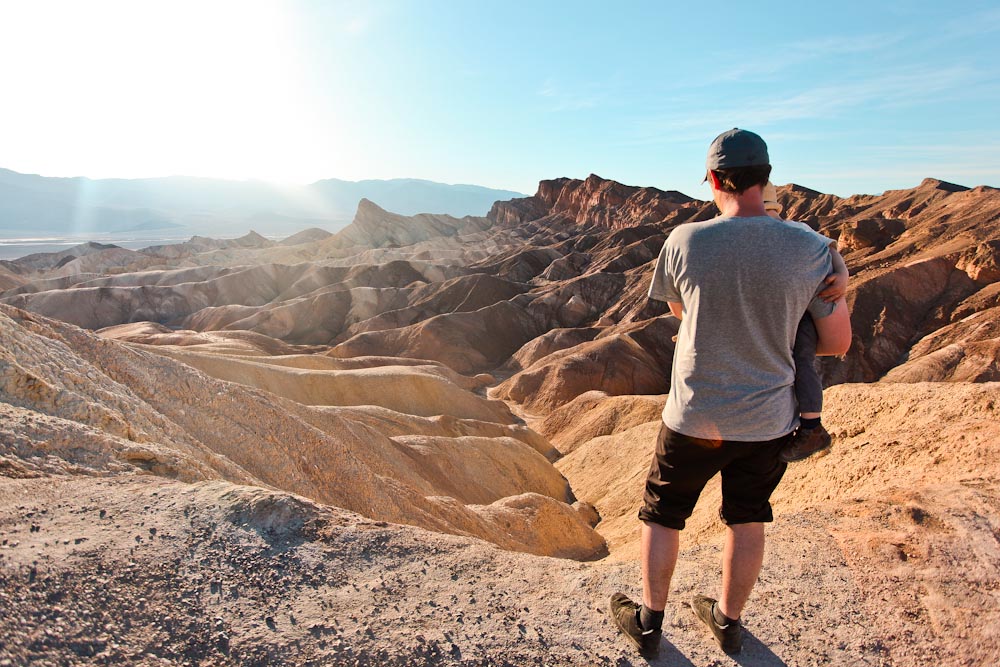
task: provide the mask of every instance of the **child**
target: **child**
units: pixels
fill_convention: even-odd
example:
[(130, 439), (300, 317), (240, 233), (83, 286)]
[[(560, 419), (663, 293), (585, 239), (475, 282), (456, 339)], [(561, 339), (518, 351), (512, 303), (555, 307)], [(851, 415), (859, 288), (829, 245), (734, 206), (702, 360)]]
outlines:
[[(826, 454), (833, 440), (821, 423), (823, 387), (815, 366), (817, 335), (815, 326), (810, 315), (806, 312), (799, 324), (793, 350), (793, 357), (795, 364), (795, 389), (800, 415), (800, 426), (778, 455), (785, 462), (799, 461), (819, 452)], [(846, 264), (836, 249), (834, 241), (828, 239), (833, 263), (833, 272), (826, 280), (827, 287), (817, 295), (827, 302), (834, 302), (845, 294), (849, 276)], [(769, 181), (764, 190), (765, 209), (772, 218), (781, 219), (781, 207), (777, 200), (775, 187)], [(789, 224), (797, 224), (812, 229), (803, 223), (789, 221)]]

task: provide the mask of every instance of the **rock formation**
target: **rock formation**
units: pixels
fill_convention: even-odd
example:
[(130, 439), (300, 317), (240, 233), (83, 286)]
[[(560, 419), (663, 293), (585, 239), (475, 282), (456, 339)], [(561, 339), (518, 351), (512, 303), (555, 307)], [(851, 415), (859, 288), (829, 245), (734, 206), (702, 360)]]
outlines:
[[(550, 507), (573, 499), (565, 481), (534, 447), (514, 437), (486, 438), (461, 434), (396, 436), (392, 439), (331, 409), (315, 412), (305, 404), (356, 405), (359, 398), (414, 413), (451, 414), (461, 418), (508, 423), (513, 420), (503, 404), (494, 406), (450, 383), (446, 373), (421, 372), (420, 367), (377, 367), (371, 374), (277, 366), (233, 359), (212, 364), (211, 352), (181, 357), (231, 381), (219, 381), (172, 359), (1, 305), (0, 405), (12, 411), (4, 420), (3, 455), (15, 457), (23, 470), (48, 473), (78, 471), (96, 474), (134, 470), (189, 480), (220, 479), (286, 489), (378, 519), (421, 525), (445, 531), (489, 537), (505, 546), (540, 553), (586, 557), (601, 552), (602, 542), (573, 510)], [(532, 522), (539, 512), (566, 529), (552, 532), (555, 544), (523, 543), (509, 531), (515, 521)], [(75, 432), (101, 445), (77, 448)], [(512, 506), (505, 497), (532, 494)], [(281, 398), (284, 392), (298, 401)]]
[[(638, 586), (636, 513), (669, 382), (677, 320), (645, 297), (657, 253), (673, 227), (714, 215), (714, 205), (668, 191), (627, 186), (593, 176), (542, 182), (535, 196), (497, 203), (486, 218), (393, 214), (363, 200), (352, 224), (335, 234), (312, 228), (278, 243), (252, 233), (229, 242), (196, 237), (183, 244), (131, 251), (94, 245), (0, 264), (0, 612), (0, 663), (191, 661), (209, 664), (641, 664), (605, 621), (608, 593)], [(836, 439), (830, 456), (793, 465), (777, 494), (765, 574), (746, 612), (748, 661), (866, 665), (994, 664), (1000, 656), (992, 591), (1000, 556), (994, 533), (999, 522), (1000, 190), (926, 180), (914, 189), (841, 198), (792, 184), (777, 188), (786, 212), (835, 239), (853, 272), (848, 298), (856, 340), (846, 359), (825, 361), (826, 424)], [(683, 601), (717, 584), (719, 488), (710, 484), (689, 524), (670, 602), (663, 664), (717, 664), (720, 655), (699, 630)]]
[(487, 216), (496, 223), (509, 226), (546, 219), (565, 219), (583, 227), (621, 228), (662, 221), (679, 209), (696, 201), (679, 192), (629, 186), (591, 174), (584, 180), (563, 178), (541, 181), (537, 193), (532, 197), (496, 203)]

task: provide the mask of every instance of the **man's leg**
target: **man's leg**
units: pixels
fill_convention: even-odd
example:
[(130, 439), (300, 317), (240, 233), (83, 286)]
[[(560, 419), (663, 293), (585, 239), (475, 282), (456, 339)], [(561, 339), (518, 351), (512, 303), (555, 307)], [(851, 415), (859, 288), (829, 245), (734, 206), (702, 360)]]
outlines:
[(674, 529), (650, 522), (643, 522), (641, 532), (641, 562), (643, 589), (642, 603), (648, 608), (655, 611), (663, 611), (668, 597), (670, 584), (678, 556), (679, 546), (679, 531)]
[(746, 523), (728, 526), (722, 561), (722, 591), (717, 603), (718, 610), (728, 618), (739, 619), (760, 573), (764, 553), (765, 535), (763, 523)]
[(764, 548), (764, 523), (773, 519), (769, 498), (785, 472), (787, 465), (778, 458), (778, 453), (789, 438), (783, 437), (769, 441), (754, 443), (739, 443), (741, 454), (722, 469), (722, 492), (723, 500), (719, 515), (727, 525), (727, 535), (723, 552), (723, 568), (722, 590), (718, 601), (702, 595), (695, 596), (691, 607), (698, 619), (707, 626), (725, 653), (733, 654), (741, 652), (743, 632), (739, 619), (756, 582), (762, 565)]
[(679, 536), (706, 482), (720, 470), (727, 460), (718, 458), (722, 441), (701, 440), (675, 433), (662, 423), (646, 483), (643, 504), (638, 517), (642, 521), (641, 550), (643, 589), (643, 604), (637, 603), (621, 592), (613, 594), (609, 602), (609, 611), (612, 622), (647, 658), (655, 656), (659, 650), (663, 614), (675, 565), (678, 557)]

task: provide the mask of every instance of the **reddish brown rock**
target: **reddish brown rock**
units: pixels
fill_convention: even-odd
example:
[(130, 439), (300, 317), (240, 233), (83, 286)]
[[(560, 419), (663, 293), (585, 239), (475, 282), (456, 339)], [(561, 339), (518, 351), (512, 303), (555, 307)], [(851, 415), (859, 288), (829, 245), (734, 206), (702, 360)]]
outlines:
[(904, 222), (896, 219), (879, 219), (866, 218), (845, 224), (841, 227), (838, 239), (838, 250), (842, 253), (871, 248), (877, 250), (881, 250), (901, 235), (906, 229)]
[(905, 353), (916, 340), (946, 322), (945, 313), (949, 313), (960, 302), (975, 291), (975, 287), (964, 273), (955, 269), (953, 262), (941, 258), (917, 262), (859, 281), (852, 288), (848, 296), (854, 339), (845, 361), (829, 360), (825, 363), (827, 384), (849, 381), (874, 381), (903, 360)]
[(883, 379), (887, 382), (925, 382), (954, 381), (991, 382), (1000, 380), (1000, 307), (995, 307), (976, 312), (921, 339), (910, 351), (905, 362), (889, 371)]
[(586, 180), (562, 178), (540, 182), (537, 194), (530, 198), (496, 203), (487, 216), (496, 223), (511, 226), (548, 217), (571, 221), (578, 226), (591, 227), (618, 228), (660, 222), (679, 209), (694, 204), (695, 200), (679, 192), (629, 186), (591, 174)]
[(959, 259), (957, 265), (958, 269), (966, 272), (973, 281), (980, 285), (986, 285), (1000, 281), (1000, 239), (991, 239), (981, 243), (974, 248), (966, 251)]

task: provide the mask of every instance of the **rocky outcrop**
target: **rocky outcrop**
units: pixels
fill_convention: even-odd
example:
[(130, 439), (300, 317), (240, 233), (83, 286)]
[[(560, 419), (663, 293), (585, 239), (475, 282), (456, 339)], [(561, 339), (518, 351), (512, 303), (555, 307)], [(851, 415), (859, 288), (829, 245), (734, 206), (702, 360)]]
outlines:
[(420, 286), (406, 294), (406, 303), (391, 309), (381, 309), (378, 314), (354, 322), (338, 337), (341, 341), (358, 333), (394, 329), (417, 323), (445, 313), (476, 311), (510, 299), (527, 291), (528, 286), (484, 274), (472, 274), (457, 277), (447, 281)]
[(612, 395), (665, 393), (669, 387), (669, 375), (665, 375), (654, 358), (632, 339), (627, 336), (616, 335), (602, 338), (548, 355), (499, 385), (493, 392), (494, 397), (517, 402), (535, 414), (545, 414), (584, 393), (593, 390), (600, 390)]
[(581, 394), (548, 414), (544, 420), (535, 424), (535, 429), (557, 447), (561, 454), (568, 454), (593, 439), (623, 432), (640, 425), (659, 421), (665, 404), (665, 395), (625, 395), (613, 396), (601, 390), (592, 390)]
[(679, 209), (696, 204), (695, 200), (679, 192), (629, 186), (591, 174), (584, 180), (563, 178), (541, 181), (534, 197), (495, 203), (487, 217), (499, 225), (511, 226), (546, 218), (567, 220), (581, 227), (596, 227), (612, 229), (660, 222)]
[(989, 239), (965, 251), (959, 258), (956, 268), (963, 271), (978, 285), (982, 286), (1000, 282), (1000, 239)]
[(897, 239), (906, 229), (905, 223), (901, 220), (895, 219), (880, 219), (865, 218), (844, 224), (839, 230), (838, 241), (838, 249), (842, 254), (864, 249), (872, 249), (878, 252)]
[(947, 322), (947, 316), (963, 300), (976, 291), (975, 286), (964, 272), (956, 270), (953, 262), (939, 257), (908, 264), (857, 282), (848, 297), (854, 340), (845, 361), (829, 360), (825, 362), (827, 384), (851, 381), (875, 381), (890, 369), (903, 361), (906, 353), (917, 340)]
[(995, 307), (976, 312), (923, 338), (912, 347), (904, 363), (891, 369), (882, 380), (888, 382), (935, 382), (950, 381), (989, 382), (1000, 381), (1000, 307)]
[(541, 359), (561, 350), (575, 347), (593, 340), (600, 333), (600, 329), (594, 328), (554, 328), (528, 342), (511, 357), (505, 368), (516, 372), (530, 367)]

